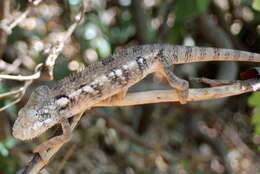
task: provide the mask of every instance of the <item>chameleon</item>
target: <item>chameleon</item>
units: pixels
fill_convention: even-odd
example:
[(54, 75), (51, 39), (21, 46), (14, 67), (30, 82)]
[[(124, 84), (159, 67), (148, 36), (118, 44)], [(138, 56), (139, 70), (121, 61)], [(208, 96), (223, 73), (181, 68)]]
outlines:
[(14, 123), (12, 133), (15, 138), (22, 140), (30, 140), (40, 135), (50, 128), (57, 124), (61, 124), (63, 133), (61, 135), (54, 137), (39, 145), (35, 148), (34, 152), (39, 152), (50, 149), (60, 143), (68, 141), (71, 136), (70, 124), (68, 119), (90, 108), (95, 104), (114, 96), (119, 96), (123, 97), (126, 93), (129, 87), (140, 81), (150, 73), (159, 72), (167, 79), (171, 87), (175, 88), (178, 93), (179, 101), (183, 104), (187, 102), (189, 85), (188, 81), (179, 78), (172, 72), (171, 65), (207, 61), (239, 61), (260, 62), (260, 54), (223, 48), (195, 47), (170, 45), (166, 44), (152, 44), (146, 45), (134, 46), (120, 51), (94, 64), (90, 65), (82, 71), (76, 72), (56, 83), (53, 87), (43, 86), (38, 87), (31, 95), (27, 103), (18, 113), (18, 117)]

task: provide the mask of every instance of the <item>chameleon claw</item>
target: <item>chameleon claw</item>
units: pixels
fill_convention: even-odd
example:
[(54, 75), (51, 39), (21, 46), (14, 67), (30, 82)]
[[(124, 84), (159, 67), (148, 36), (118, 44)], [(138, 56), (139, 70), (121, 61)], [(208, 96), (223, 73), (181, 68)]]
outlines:
[(188, 89), (183, 91), (177, 90), (177, 91), (179, 102), (182, 104), (187, 104), (187, 100), (188, 96), (189, 92), (188, 94)]
[[(47, 165), (48, 161), (49, 161), (47, 155), (47, 151), (43, 150), (45, 151), (37, 152), (39, 155), (41, 159), (41, 162), (45, 165), (43, 166)], [(35, 153), (35, 152), (34, 151), (34, 153)]]

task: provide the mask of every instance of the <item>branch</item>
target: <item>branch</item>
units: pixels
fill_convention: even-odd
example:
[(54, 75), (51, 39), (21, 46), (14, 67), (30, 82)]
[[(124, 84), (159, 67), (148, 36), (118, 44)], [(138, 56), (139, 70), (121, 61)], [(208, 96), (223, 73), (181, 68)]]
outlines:
[(61, 52), (62, 51), (66, 41), (70, 38), (72, 34), (75, 30), (76, 28), (80, 23), (83, 20), (86, 9), (83, 5), (81, 12), (75, 17), (75, 21), (69, 28), (62, 39), (63, 40), (57, 41), (57, 44), (52, 47), (50, 51), (50, 53), (46, 60), (44, 65), (43, 66), (43, 70), (42, 72), (44, 77), (50, 80), (54, 79), (53, 78), (53, 71), (56, 60), (58, 56)]
[[(231, 84), (215, 87), (206, 88), (190, 89), (189, 92), (188, 101), (195, 101), (220, 98), (234, 95), (238, 95), (244, 93), (258, 90), (260, 87), (260, 79), (253, 79), (245, 81), (238, 81)], [(94, 106), (126, 106), (144, 104), (150, 103), (169, 102), (178, 101), (178, 97), (176, 91), (177, 90), (151, 90), (151, 91), (131, 93), (127, 94), (125, 98), (120, 100), (113, 100), (109, 102), (108, 100), (99, 103)], [(38, 154), (35, 154), (32, 160), (24, 170), (22, 174), (35, 174), (41, 170), (45, 165), (40, 158)], [(63, 144), (61, 144), (54, 148), (53, 148), (46, 152), (46, 158), (45, 160), (49, 161), (54, 154), (61, 148)], [(71, 126), (72, 130), (74, 129), (81, 118), (82, 114), (74, 116), (72, 125)], [(153, 148), (148, 146), (147, 146), (149, 148)], [(132, 138), (135, 136), (131, 137)], [(139, 143), (142, 144), (144, 143)]]
[[(213, 99), (221, 98), (231, 96), (238, 95), (243, 93), (255, 91), (259, 89), (260, 85), (260, 79), (250, 79), (252, 80), (241, 81), (237, 81), (231, 84), (227, 85), (219, 86), (215, 87), (203, 88), (189, 89), (189, 97), (188, 95), (187, 101), (197, 101)], [(107, 106), (111, 107), (114, 106), (127, 106), (145, 104), (151, 103), (170, 102), (174, 102), (179, 101), (178, 98), (178, 94), (177, 96), (176, 90), (172, 89), (173, 90), (153, 90), (141, 92), (136, 92), (127, 94), (125, 98), (120, 100), (113, 100), (110, 102), (106, 101), (106, 100), (96, 104), (93, 106)]]
[(4, 79), (13, 80), (21, 81), (34, 80), (39, 78), (41, 74), (41, 72), (39, 71), (33, 74), (28, 76), (20, 75), (10, 75), (0, 74), (0, 79)]
[[(19, 17), (15, 18), (15, 20), (11, 22), (7, 19), (3, 19), (0, 23), (0, 28), (8, 34), (11, 34), (14, 27), (15, 27), (25, 19), (32, 10), (34, 6), (36, 6), (43, 0), (36, 0), (32, 2), (29, 6)], [(28, 1), (31, 2), (31, 1), (32, 0)]]
[(27, 80), (24, 85), (24, 87), (23, 85), (20, 89), (12, 91), (6, 93), (0, 94), (0, 98), (3, 98), (11, 96), (16, 95), (16, 99), (10, 103), (0, 108), (0, 112), (17, 103), (21, 100), (25, 93), (27, 89), (31, 84), (34, 81), (31, 79), (29, 80)]

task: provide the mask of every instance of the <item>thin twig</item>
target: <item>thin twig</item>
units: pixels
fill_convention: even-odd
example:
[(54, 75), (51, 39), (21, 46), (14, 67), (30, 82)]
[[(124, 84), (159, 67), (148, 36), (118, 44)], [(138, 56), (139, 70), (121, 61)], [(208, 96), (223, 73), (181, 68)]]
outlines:
[(12, 75), (0, 74), (0, 79), (6, 79), (11, 80), (24, 81), (38, 79), (40, 77), (41, 73), (42, 72), (37, 72), (33, 74), (28, 76), (20, 75)]
[(12, 96), (17, 94), (21, 92), (22, 90), (20, 87), (19, 89), (12, 91), (1, 94), (0, 93), (0, 98), (4, 98)]
[[(26, 89), (30, 86), (34, 79), (36, 79), (40, 77), (40, 69), (42, 64), (39, 64), (35, 69), (35, 73), (33, 75), (29, 76), (17, 76), (5, 75), (0, 75), (0, 79), (1, 77), (8, 77), (8, 76), (10, 77), (6, 79), (9, 79), (14, 80), (25, 81), (25, 82), (24, 86), (17, 90), (11, 91), (6, 93), (0, 94), (0, 98), (4, 98), (5, 97), (14, 95), (18, 95), (16, 99), (16, 100), (13, 101), (5, 106), (1, 108), (0, 107), (0, 112), (13, 105), (17, 103), (21, 100), (25, 93)], [(32, 77), (27, 79), (26, 78), (23, 77)]]
[[(34, 80), (28, 80), (30, 81), (26, 81), (24, 86), (19, 89), (21, 91), (17, 94), (19, 94), (16, 100), (15, 100), (1, 108), (0, 107), (0, 112), (17, 103), (21, 100), (24, 95), (26, 90), (30, 85), (33, 81)], [(2, 95), (4, 95), (3, 93)]]
[(7, 74), (12, 73), (16, 71), (17, 71), (18, 67), (21, 65), (22, 61), (20, 58), (18, 58), (11, 64), (10, 64), (8, 68), (6, 67), (4, 71), (0, 73), (3, 74)]
[(13, 28), (15, 27), (25, 19), (30, 12), (31, 10), (31, 8), (29, 8), (21, 14), (18, 18), (9, 25), (7, 26), (5, 26), (5, 31), (9, 34), (11, 34)]
[(215, 86), (219, 86), (232, 84), (236, 82), (235, 80), (214, 80), (206, 78), (189, 78), (189, 80), (199, 83), (204, 83), (209, 85), (213, 87)]
[(33, 6), (35, 6), (39, 4), (42, 0), (39, 0), (35, 1), (18, 17), (11, 23), (9, 25), (9, 23), (8, 19), (4, 19), (1, 21), (0, 28), (4, 30), (7, 34), (11, 34), (12, 33), (12, 29), (15, 27), (25, 19), (32, 10)]
[(70, 38), (72, 34), (75, 30), (78, 25), (79, 25), (83, 18), (85, 13), (85, 8), (83, 8), (77, 16), (76, 14), (75, 21), (71, 26), (70, 26), (65, 35), (62, 39), (63, 40), (58, 41), (56, 45), (53, 45), (52, 49), (51, 47), (50, 53), (46, 60), (44, 65), (43, 66), (43, 76), (48, 79), (51, 80), (53, 79), (53, 71), (56, 60), (59, 54), (60, 54), (64, 47), (66, 41)]

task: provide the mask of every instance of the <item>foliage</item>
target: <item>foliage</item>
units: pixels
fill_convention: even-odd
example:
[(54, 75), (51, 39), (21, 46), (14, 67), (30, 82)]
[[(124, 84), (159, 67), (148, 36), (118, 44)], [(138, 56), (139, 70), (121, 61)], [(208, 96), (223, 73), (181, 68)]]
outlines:
[(255, 108), (255, 112), (251, 119), (252, 123), (255, 127), (255, 133), (259, 135), (260, 135), (260, 92), (256, 92), (252, 94), (248, 99), (248, 104), (253, 107)]
[(175, 16), (176, 14), (175, 22), (173, 26), (169, 31), (171, 36), (167, 41), (173, 44), (176, 44), (179, 39), (183, 36), (185, 35), (186, 31), (185, 27), (185, 23), (190, 20), (192, 20), (207, 10), (207, 7), (210, 1), (211, 0), (196, 0), (192, 1), (188, 0), (177, 0), (175, 8)]
[(255, 10), (260, 11), (260, 0), (254, 0), (252, 5)]

